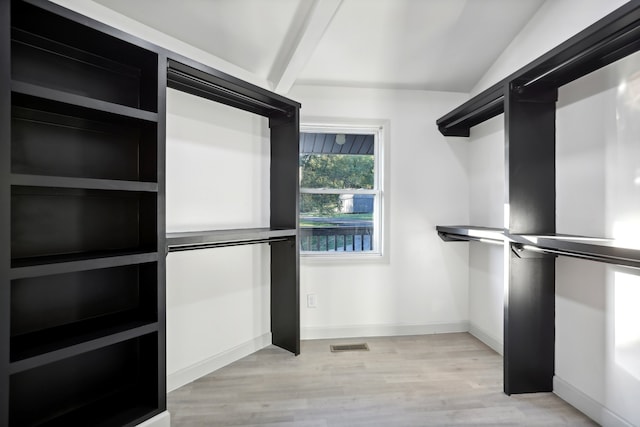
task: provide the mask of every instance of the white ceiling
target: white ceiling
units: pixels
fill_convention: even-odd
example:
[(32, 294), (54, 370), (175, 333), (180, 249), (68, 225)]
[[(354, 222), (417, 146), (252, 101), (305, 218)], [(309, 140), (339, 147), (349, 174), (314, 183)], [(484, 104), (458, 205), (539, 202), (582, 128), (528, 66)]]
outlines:
[(268, 80), (276, 92), (286, 93), (294, 83), (368, 87), (403, 88), (468, 92), (540, 7), (544, 0), (179, 0), (93, 0), (113, 10), (214, 55), (245, 70), (262, 80)]

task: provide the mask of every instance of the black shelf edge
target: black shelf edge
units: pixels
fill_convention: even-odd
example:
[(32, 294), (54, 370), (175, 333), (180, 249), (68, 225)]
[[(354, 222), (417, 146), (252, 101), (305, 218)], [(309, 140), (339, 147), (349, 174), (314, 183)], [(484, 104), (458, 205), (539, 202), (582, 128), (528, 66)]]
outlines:
[(474, 226), (457, 226), (436, 226), (437, 233), (443, 241), (477, 241), (502, 245), (505, 240), (505, 230), (498, 228)]
[(280, 116), (291, 117), (302, 105), (287, 98), (240, 80), (204, 65), (174, 54), (169, 56), (167, 63), (167, 86), (171, 88), (215, 101), (267, 117)]
[(640, 249), (636, 249), (622, 246), (613, 239), (557, 234), (552, 235), (509, 235), (509, 239), (513, 242), (517, 253), (523, 251), (532, 251), (561, 256), (565, 256), (635, 268), (640, 268)]
[(167, 233), (166, 238), (167, 247), (169, 252), (230, 246), (251, 244), (266, 243), (285, 240), (297, 236), (297, 229), (285, 229), (269, 228), (260, 228), (233, 229)]
[(122, 105), (68, 93), (19, 81), (12, 80), (11, 85), (12, 92), (53, 101), (90, 109), (126, 117), (152, 122), (158, 122), (158, 114), (153, 112), (138, 109)]
[(132, 181), (101, 179), (66, 177), (17, 174), (11, 174), (11, 185), (20, 186), (29, 186), (59, 188), (93, 189), (102, 190), (125, 191), (138, 192), (158, 192), (158, 184), (150, 182)]
[(39, 257), (35, 259), (14, 260), (15, 267), (11, 268), (9, 276), (10, 280), (43, 276), (89, 270), (115, 267), (159, 261), (159, 257), (157, 252), (147, 252), (125, 253), (118, 251), (117, 252), (93, 254), (60, 256), (50, 257)]
[[(112, 426), (135, 427), (159, 414), (165, 411), (146, 403), (143, 393), (136, 386), (131, 386), (110, 394), (90, 403), (51, 419), (40, 425), (45, 426), (77, 426), (108, 427)], [(99, 419), (95, 419), (95, 414), (101, 414)]]
[(525, 93), (558, 88), (622, 58), (640, 50), (640, 1), (630, 1), (595, 23), (469, 100), (436, 121), (439, 131), (446, 136), (469, 136), (470, 128), (503, 112), (504, 108), (503, 101), (505, 88), (513, 83), (514, 90)]
[(439, 131), (445, 136), (469, 137), (470, 133), (470, 128), (476, 125), (492, 118), (504, 112), (504, 82), (500, 82), (485, 90), (479, 94), (436, 121)]
[(35, 351), (27, 350), (23, 352), (28, 355), (25, 357), (20, 355), (17, 361), (11, 362), (9, 366), (9, 374), (14, 374), (78, 355), (94, 350), (146, 335), (151, 333), (158, 332), (159, 326), (157, 322), (147, 322), (139, 320), (128, 322), (115, 326), (98, 330), (89, 334), (83, 334), (58, 341), (56, 344), (47, 345), (48, 350), (36, 355), (32, 355)]

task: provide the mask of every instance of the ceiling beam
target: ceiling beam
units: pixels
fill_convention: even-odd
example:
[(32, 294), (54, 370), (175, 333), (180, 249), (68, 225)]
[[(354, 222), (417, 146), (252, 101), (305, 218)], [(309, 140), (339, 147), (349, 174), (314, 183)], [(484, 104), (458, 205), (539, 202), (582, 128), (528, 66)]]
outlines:
[(310, 9), (305, 21), (295, 39), (291, 49), (287, 54), (280, 55), (283, 59), (276, 64), (275, 63), (269, 78), (273, 83), (273, 90), (278, 93), (285, 94), (290, 90), (298, 76), (312, 55), (321, 39), (325, 31), (342, 2), (342, 0), (316, 0)]

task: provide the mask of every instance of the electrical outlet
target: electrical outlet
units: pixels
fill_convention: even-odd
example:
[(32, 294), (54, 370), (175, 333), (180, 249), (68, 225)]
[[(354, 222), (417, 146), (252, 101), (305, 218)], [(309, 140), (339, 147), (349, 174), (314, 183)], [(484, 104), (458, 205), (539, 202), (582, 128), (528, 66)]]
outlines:
[(307, 307), (310, 308), (316, 308), (317, 306), (317, 295), (315, 294), (307, 294)]

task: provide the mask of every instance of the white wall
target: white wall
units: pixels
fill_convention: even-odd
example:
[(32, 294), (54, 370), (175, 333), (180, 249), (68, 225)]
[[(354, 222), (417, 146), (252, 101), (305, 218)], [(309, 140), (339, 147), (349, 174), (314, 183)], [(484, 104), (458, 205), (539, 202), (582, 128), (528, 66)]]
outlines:
[[(640, 104), (637, 100), (640, 64), (640, 54), (635, 54), (613, 65), (562, 88), (559, 97), (557, 120), (557, 231), (564, 233), (612, 237), (638, 246), (640, 238), (640, 147), (637, 142), (640, 138)], [(614, 414), (634, 425), (640, 425), (640, 354), (640, 315), (634, 303), (640, 296), (640, 271), (577, 260), (558, 259), (556, 281), (556, 377), (562, 386), (568, 384), (606, 408), (600, 421), (606, 425), (619, 425), (620, 421)]]
[[(265, 118), (180, 92), (168, 89), (167, 104), (167, 163), (166, 168), (167, 190), (167, 232), (269, 226), (269, 141), (268, 124)], [(269, 270), (269, 249), (267, 244), (170, 253), (167, 259), (167, 369), (169, 390), (179, 386), (270, 343)]]
[[(619, 92), (617, 88), (622, 79), (633, 80), (630, 76), (638, 70), (638, 58), (632, 58), (561, 88), (557, 119), (557, 231), (563, 233), (633, 238), (637, 244), (640, 226), (639, 207), (640, 157), (638, 151), (638, 109), (629, 96), (629, 88)], [(639, 315), (629, 302), (638, 300), (640, 281), (637, 271), (612, 267), (596, 263), (560, 257), (556, 263), (556, 374), (554, 390), (603, 425), (640, 425), (640, 350)], [(477, 93), (623, 4), (623, 1), (548, 0), (473, 90)], [(504, 285), (503, 273), (497, 267), (502, 261), (502, 251), (471, 244), (470, 254), (470, 325), (491, 339), (502, 338), (502, 299), (486, 297), (487, 292), (494, 296), (502, 293)], [(490, 182), (504, 177), (504, 171), (491, 162), (484, 172), (473, 167), (477, 163), (487, 162), (486, 154), (480, 152), (483, 148), (497, 154), (503, 143), (502, 126), (488, 123), (472, 130), (471, 145), (478, 144), (470, 153), (470, 177), (472, 182), (477, 178)], [(471, 201), (471, 218), (473, 224), (499, 226), (501, 207), (494, 198), (479, 198)], [(483, 219), (489, 223), (474, 222)], [(474, 287), (482, 291), (473, 293)]]
[[(386, 156), (388, 163), (388, 182), (384, 196), (387, 202), (388, 235), (385, 259), (376, 261), (318, 260), (303, 257), (301, 261), (302, 338), (406, 334), (467, 330), (467, 293), (468, 267), (467, 244), (442, 243), (434, 229), (437, 224), (463, 224), (468, 222), (467, 141), (458, 140), (446, 141), (437, 130), (434, 120), (464, 100), (466, 95), (448, 93), (307, 86), (295, 86), (288, 95), (302, 103), (302, 121), (320, 118), (337, 118), (342, 122), (378, 119), (388, 122), (389, 138)], [(317, 295), (317, 308), (306, 308), (306, 296), (309, 292)]]
[[(504, 228), (505, 166), (503, 116), (501, 115), (472, 128), (469, 146), (470, 224), (498, 228)], [(504, 270), (503, 247), (475, 242), (469, 244), (469, 312), (470, 332), (502, 355), (503, 347), (503, 289), (504, 283), (503, 274)]]

